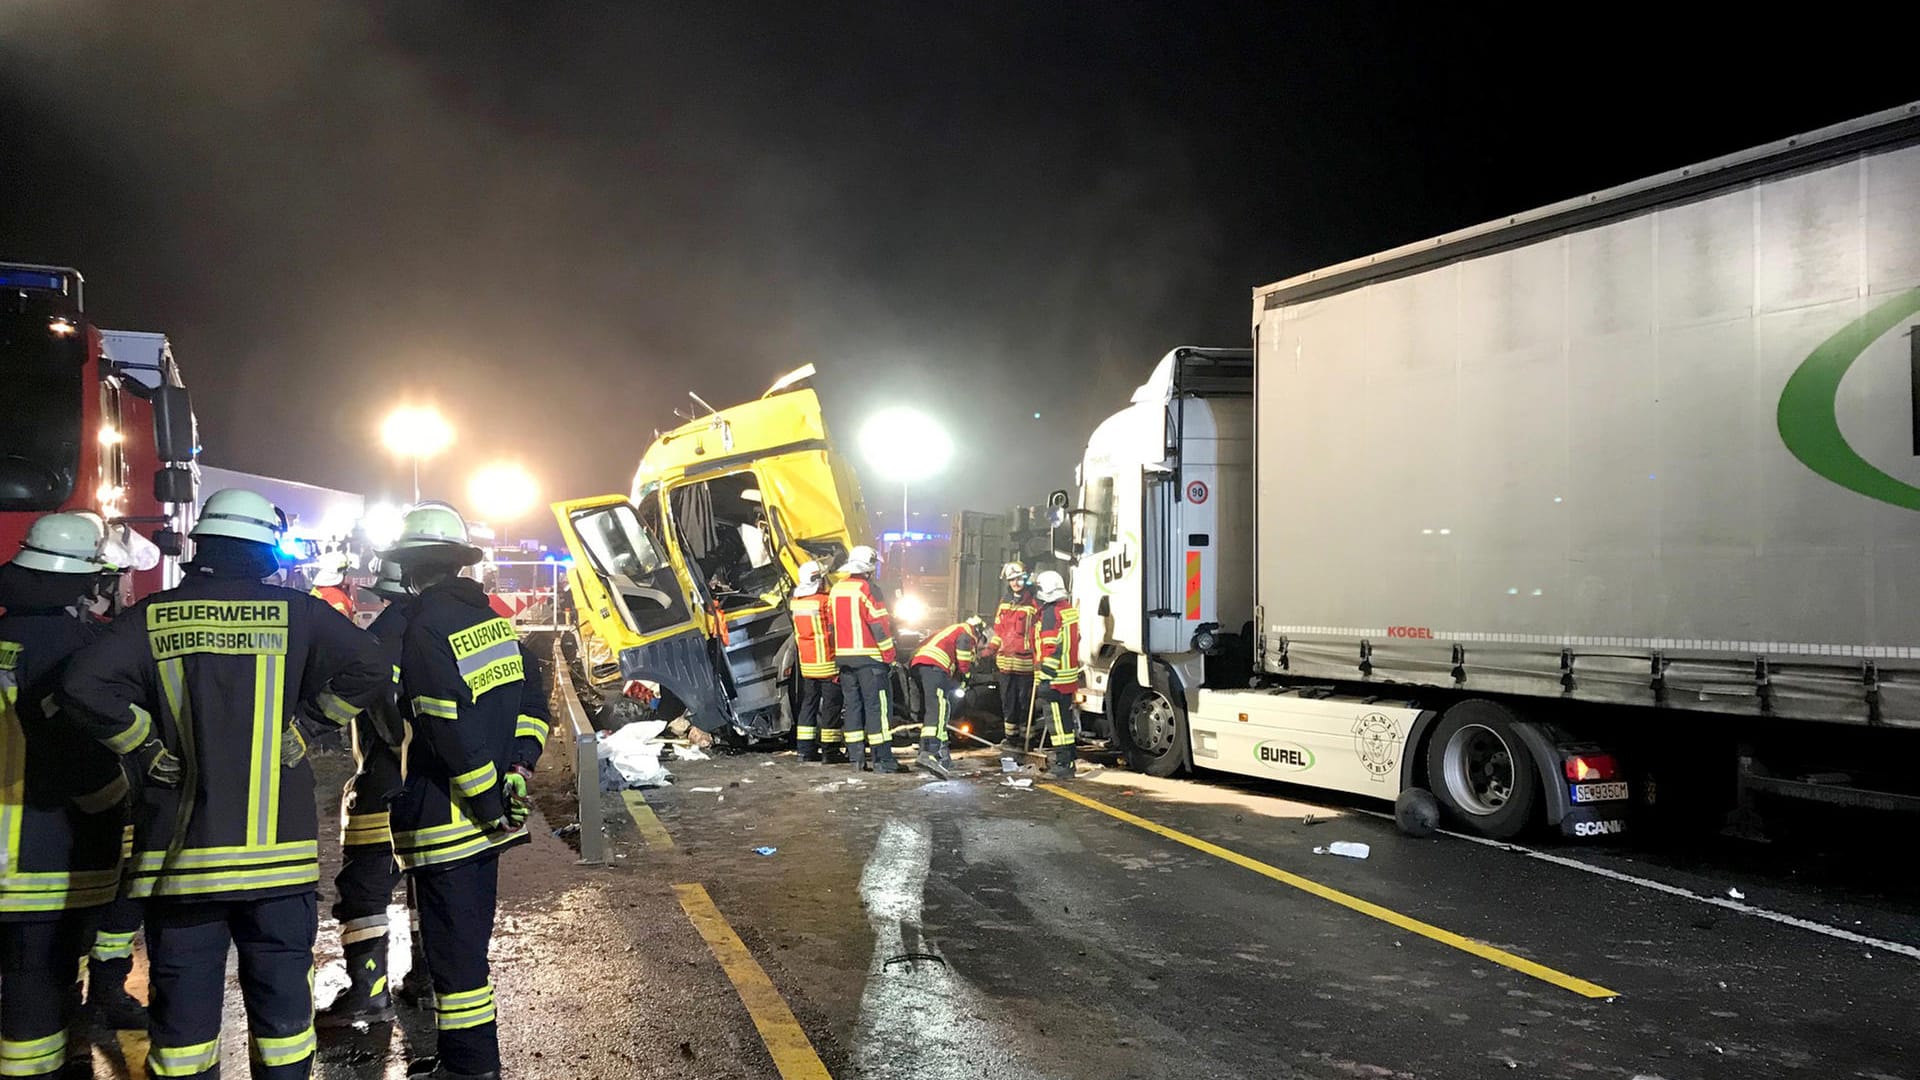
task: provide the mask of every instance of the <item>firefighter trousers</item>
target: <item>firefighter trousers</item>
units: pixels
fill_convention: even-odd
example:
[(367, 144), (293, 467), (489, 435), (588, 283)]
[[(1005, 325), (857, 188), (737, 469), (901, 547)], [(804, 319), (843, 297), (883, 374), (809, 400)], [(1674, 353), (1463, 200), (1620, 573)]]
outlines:
[(446, 867), (413, 870), (411, 880), (419, 905), (420, 931), (433, 987), (438, 1057), (442, 1068), (452, 1073), (475, 1074), (499, 1071), (500, 1065), (494, 992), (490, 977), (488, 948), (495, 921), (498, 881), (499, 854), (495, 850)]
[(311, 992), (313, 950), (317, 927), (317, 891), (250, 900), (156, 899), (147, 902), (145, 928), (150, 968), (150, 1040), (147, 1068), (152, 1077), (215, 1077), (220, 1075), (220, 1033), (228, 947), (237, 948), (239, 983), (248, 1019), (252, 1076), (259, 1080), (286, 1080), (310, 1077), (316, 1043)]
[(798, 692), (798, 709), (796, 719), (796, 742), (803, 758), (809, 757), (813, 742), (825, 746), (839, 745), (843, 740), (841, 727), (843, 710), (841, 684), (837, 678), (821, 678), (801, 677)]
[(389, 908), (402, 874), (389, 844), (347, 846), (343, 848), (341, 869), (334, 879), (338, 899), (330, 911), (340, 925), (341, 943), (352, 981), (372, 997), (386, 990), (389, 930)]
[(1036, 715), (1045, 726), (1046, 744), (1055, 750), (1075, 747), (1079, 726), (1078, 712), (1073, 694), (1059, 691), (1050, 686), (1043, 685), (1037, 690)]
[(6, 990), (0, 1001), (0, 1077), (53, 1076), (72, 1057), (85, 1061), (90, 1053), (85, 1039), (73, 1028), (80, 1001), (79, 973), (81, 957), (86, 953), (98, 909), (50, 913), (44, 917), (0, 922), (0, 978)]
[(890, 665), (876, 662), (871, 664), (841, 665), (840, 675), (844, 706), (844, 736), (850, 752), (863, 745), (871, 750), (876, 762), (893, 761), (891, 745), (892, 732), (891, 721)]
[(1028, 724), (1033, 712), (1033, 699), (1034, 677), (1033, 672), (1006, 671), (998, 671), (998, 683), (1007, 740), (1014, 742), (1025, 742)]
[(955, 694), (960, 685), (955, 677), (942, 669), (931, 665), (917, 665), (912, 668), (921, 690), (921, 715), (917, 718), (922, 725), (921, 732), (922, 739), (936, 739), (946, 742)]

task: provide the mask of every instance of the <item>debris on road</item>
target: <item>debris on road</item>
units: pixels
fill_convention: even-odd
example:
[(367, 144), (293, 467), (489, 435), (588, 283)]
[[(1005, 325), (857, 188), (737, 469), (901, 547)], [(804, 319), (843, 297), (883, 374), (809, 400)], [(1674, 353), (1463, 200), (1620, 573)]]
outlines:
[(688, 789), (696, 793), (720, 793), (723, 789), (717, 786), (699, 786)]
[(1737, 901), (1742, 901), (1746, 899), (1746, 895), (1736, 887), (1730, 887), (1727, 892), (1728, 897)]
[(1023, 778), (1007, 777), (1003, 779), (1003, 785), (1008, 787), (1025, 790), (1031, 788), (1034, 782), (1032, 778)]
[(671, 775), (659, 760), (666, 745), (659, 738), (668, 725), (662, 721), (651, 720), (629, 723), (612, 732), (600, 734), (596, 755), (603, 765), (601, 769), (604, 787), (609, 764), (624, 788), (661, 787), (670, 781)]
[(700, 761), (711, 760), (711, 756), (697, 747), (690, 745), (681, 745), (677, 743), (672, 745), (674, 760), (685, 761)]
[(1002, 756), (1000, 759), (1002, 773), (1013, 773), (1018, 771), (1021, 767), (1019, 760), (1011, 756)]
[(762, 856), (770, 856), (776, 853), (779, 848), (771, 846), (761, 846), (753, 849), (756, 854)]
[(1432, 792), (1417, 788), (1409, 788), (1401, 793), (1394, 801), (1394, 821), (1404, 834), (1414, 838), (1427, 838), (1437, 831), (1441, 823), (1440, 805)]
[(1341, 841), (1336, 841), (1324, 847), (1316, 846), (1313, 850), (1313, 854), (1328, 854), (1357, 859), (1367, 859), (1370, 855), (1370, 845), (1361, 842)]

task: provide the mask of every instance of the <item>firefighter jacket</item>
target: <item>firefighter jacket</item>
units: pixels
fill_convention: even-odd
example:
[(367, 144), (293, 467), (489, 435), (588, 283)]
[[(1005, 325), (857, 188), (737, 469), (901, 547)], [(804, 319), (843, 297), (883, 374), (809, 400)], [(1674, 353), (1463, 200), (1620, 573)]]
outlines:
[(964, 679), (970, 672), (977, 644), (972, 631), (965, 622), (948, 626), (931, 637), (916, 651), (910, 666), (932, 666)]
[(850, 576), (833, 586), (829, 596), (833, 647), (837, 664), (892, 664), (896, 658), (890, 612), (876, 596), (871, 582), (865, 576)]
[(1005, 672), (1031, 672), (1034, 668), (1034, 625), (1038, 615), (1038, 606), (1030, 590), (1023, 590), (1019, 597), (1002, 602), (996, 612), (992, 630), (993, 637), (997, 644), (996, 662), (998, 670)]
[(145, 784), (133, 808), (133, 861), (126, 871), (132, 897), (213, 897), (234, 900), (304, 892), (318, 883), (317, 816), (313, 770), (304, 757), (283, 765), (283, 736), (307, 699), (318, 699), (320, 714), (340, 725), (384, 693), (390, 677), (373, 638), (315, 596), (246, 578), (201, 571), (178, 586), (136, 603), (111, 624), (102, 638), (74, 658), (64, 681), (64, 704), (80, 727), (117, 754), (129, 756), (156, 737), (180, 760), (184, 776), (178, 788)]
[(312, 590), (312, 594), (343, 615), (352, 618), (355, 612), (351, 597), (344, 587), (337, 586), (322, 586)]
[(58, 724), (57, 688), (72, 656), (104, 632), (103, 626), (65, 609), (46, 611), (15, 609), (0, 619), (0, 845), (0, 921), (44, 918), (55, 912), (100, 906), (114, 900), (119, 880), (128, 786), (116, 757), (67, 724)]
[(1037, 660), (1037, 685), (1050, 687), (1059, 693), (1071, 695), (1076, 692), (1081, 674), (1079, 616), (1077, 609), (1066, 598), (1046, 605), (1040, 609), (1036, 632)]
[(395, 853), (403, 867), (414, 869), (447, 867), (528, 840), (526, 829), (491, 828), (505, 816), (503, 776), (516, 766), (531, 769), (542, 752), (550, 724), (544, 674), (536, 659), (522, 646), (511, 624), (495, 615), (482, 585), (461, 577), (430, 587), (416, 599), (402, 642), (401, 701), (411, 729), (402, 762), (405, 782), (389, 804)]
[(835, 656), (828, 595), (822, 591), (806, 596), (792, 598), (789, 604), (801, 674), (805, 678), (824, 679), (837, 677), (837, 664)]

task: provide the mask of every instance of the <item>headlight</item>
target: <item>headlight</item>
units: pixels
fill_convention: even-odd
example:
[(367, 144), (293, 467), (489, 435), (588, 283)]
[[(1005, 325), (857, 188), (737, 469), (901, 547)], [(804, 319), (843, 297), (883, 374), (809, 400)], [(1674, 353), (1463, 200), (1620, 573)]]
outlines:
[(895, 613), (901, 625), (910, 627), (919, 625), (928, 615), (927, 604), (917, 596), (909, 594), (901, 597), (895, 605)]

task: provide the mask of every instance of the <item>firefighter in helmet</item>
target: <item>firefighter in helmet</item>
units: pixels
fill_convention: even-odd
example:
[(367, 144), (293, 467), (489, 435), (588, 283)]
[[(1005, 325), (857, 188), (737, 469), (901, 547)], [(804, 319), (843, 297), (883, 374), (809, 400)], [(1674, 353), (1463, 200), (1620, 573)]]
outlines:
[(34, 522), (19, 553), (0, 570), (0, 815), (15, 826), (0, 866), (0, 976), (7, 990), (0, 1002), (0, 1076), (91, 1077), (90, 1050), (73, 1030), (79, 995), (79, 957), (88, 952), (95, 917), (117, 897), (128, 785), (115, 756), (71, 728), (55, 723), (55, 692), (72, 656), (105, 630), (87, 611), (109, 566), (101, 560), (104, 532), (97, 518), (60, 512)]
[(314, 698), (318, 714), (340, 724), (381, 697), (391, 678), (373, 638), (310, 594), (262, 583), (280, 570), (275, 553), (286, 519), (267, 499), (251, 491), (230, 488), (209, 497), (192, 531), (196, 551), (183, 584), (140, 601), (114, 622), (100, 640), (75, 656), (64, 679), (63, 709), (76, 727), (125, 758), (144, 788), (135, 806), (129, 895), (144, 900), (151, 992), (148, 1074), (171, 1077), (210, 1077), (218, 1074), (226, 954), (237, 945), (255, 1078), (309, 1077), (315, 1048), (310, 978), (317, 919), (317, 820), (314, 778), (295, 719)]
[(891, 670), (896, 658), (891, 616), (871, 582), (880, 565), (876, 549), (865, 545), (853, 547), (841, 569), (844, 578), (833, 586), (829, 595), (834, 653), (842, 690), (845, 739), (849, 756), (856, 770), (864, 767), (866, 755), (871, 755), (873, 771), (891, 773), (901, 771), (891, 744)]
[(1037, 657), (1035, 682), (1036, 708), (1047, 733), (1047, 745), (1052, 749), (1048, 774), (1055, 778), (1073, 778), (1078, 727), (1077, 694), (1081, 672), (1079, 614), (1072, 604), (1062, 576), (1051, 569), (1035, 576), (1035, 596), (1041, 605), (1035, 631)]
[(834, 650), (828, 594), (825, 590), (826, 566), (817, 560), (801, 565), (789, 605), (794, 630), (798, 665), (796, 724), (796, 745), (800, 762), (844, 762), (841, 688)]
[(1033, 713), (1034, 628), (1038, 607), (1026, 570), (1019, 561), (1010, 561), (1002, 567), (1000, 576), (1007, 592), (996, 611), (990, 639), (995, 655), (998, 684), (1005, 728), (1004, 744), (1015, 749), (1025, 745), (1027, 727)]
[(962, 622), (945, 627), (927, 639), (916, 652), (910, 664), (910, 672), (920, 684), (922, 705), (919, 764), (938, 775), (947, 776), (951, 760), (948, 742), (948, 727), (952, 709), (970, 673), (975, 654), (985, 640), (985, 621), (975, 616)]
[(470, 541), (465, 520), (451, 507), (430, 504), (407, 514), (399, 541), (381, 557), (400, 566), (406, 584), (416, 594), (402, 638), (399, 691), (402, 711), (412, 729), (403, 758), (405, 783), (389, 805), (395, 854), (410, 877), (419, 908), (421, 937), (434, 994), (437, 1054), (410, 1067), (410, 1074), (443, 1078), (497, 1078), (500, 1071), (496, 1004), (487, 953), (496, 915), (499, 857), (504, 849), (528, 842), (526, 825), (532, 809), (526, 788), (549, 731), (544, 673), (507, 620), (494, 613), (483, 585), (460, 574), (483, 556)]

